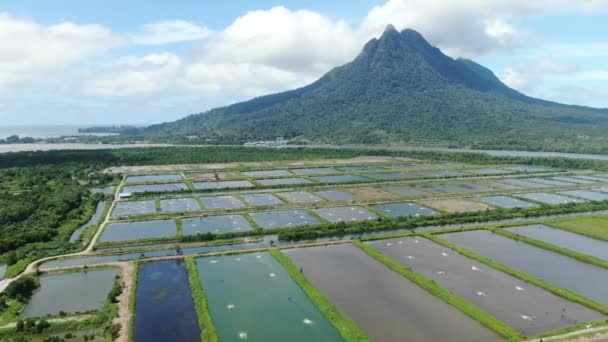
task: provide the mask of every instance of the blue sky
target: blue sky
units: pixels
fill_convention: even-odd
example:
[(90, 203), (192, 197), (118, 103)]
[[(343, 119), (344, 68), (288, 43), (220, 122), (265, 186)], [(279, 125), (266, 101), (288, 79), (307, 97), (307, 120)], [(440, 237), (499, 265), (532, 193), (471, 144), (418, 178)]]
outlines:
[(351, 61), (367, 40), (379, 35), (389, 22), (399, 29), (414, 28), (449, 55), (471, 58), (490, 68), (507, 84), (529, 95), (562, 102), (608, 108), (608, 0), (547, 0), (542, 2), (491, 0), (462, 0), (458, 2), (401, 0), (324, 1), (316, 0), (275, 1), (271, 0), (235, 1), (184, 0), (179, 2), (151, 1), (0, 0), (0, 101), (0, 125), (55, 124), (144, 124), (168, 121), (252, 97), (305, 85), (333, 67)]

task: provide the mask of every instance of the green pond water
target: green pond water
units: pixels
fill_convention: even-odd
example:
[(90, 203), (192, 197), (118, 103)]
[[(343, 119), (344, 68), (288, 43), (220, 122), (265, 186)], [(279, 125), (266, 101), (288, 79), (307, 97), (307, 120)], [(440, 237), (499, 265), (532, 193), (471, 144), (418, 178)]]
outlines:
[(269, 253), (257, 253), (229, 256), (196, 258), (199, 277), (207, 297), (209, 309), (220, 341), (246, 340), (251, 341), (342, 341), (341, 337), (332, 325), (317, 309), (306, 295)]

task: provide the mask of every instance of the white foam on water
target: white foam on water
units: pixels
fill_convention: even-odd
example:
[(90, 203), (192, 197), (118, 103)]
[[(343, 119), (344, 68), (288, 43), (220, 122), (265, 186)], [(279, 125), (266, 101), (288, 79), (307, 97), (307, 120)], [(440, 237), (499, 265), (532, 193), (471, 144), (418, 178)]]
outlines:
[(415, 259), (415, 257), (410, 255), (411, 256), (407, 256), (407, 259), (411, 259), (409, 260)]
[(442, 276), (446, 273), (443, 271), (437, 271), (437, 274), (441, 276)]
[(405, 242), (401, 241), (396, 242), (399, 244), (403, 244)]
[(448, 256), (448, 254), (444, 252), (442, 252), (441, 255), (444, 256)]
[(419, 243), (419, 241), (420, 240), (416, 239), (415, 238), (414, 243)]
[(273, 273), (271, 273), (268, 275), (272, 278), (276, 277), (277, 276)]
[(515, 286), (515, 289), (518, 291), (524, 291), (524, 288), (519, 286)]
[(481, 291), (478, 291), (476, 292), (478, 296), (485, 296), (486, 294), (485, 293)]
[(218, 262), (218, 260), (210, 260), (210, 263), (214, 264)]
[(256, 258), (260, 259), (261, 257), (261, 255), (257, 255)]
[(394, 244), (390, 243), (388, 243), (387, 241), (386, 246), (391, 246)]
[(240, 258), (235, 258), (236, 261), (240, 261), (242, 259)]
[(472, 266), (472, 270), (477, 271), (481, 270), (475, 266)]
[(306, 317), (303, 321), (304, 324), (308, 325), (312, 325), (314, 322), (311, 320), (307, 318)]
[(247, 337), (247, 333), (243, 332), (239, 332), (238, 335), (239, 338), (243, 340), (246, 339), (247, 339), (248, 335)]
[(231, 310), (235, 308), (235, 305), (233, 304), (229, 304), (225, 307), (229, 310)]
[(525, 320), (532, 321), (533, 319), (532, 317), (525, 315), (520, 315), (521, 318)]

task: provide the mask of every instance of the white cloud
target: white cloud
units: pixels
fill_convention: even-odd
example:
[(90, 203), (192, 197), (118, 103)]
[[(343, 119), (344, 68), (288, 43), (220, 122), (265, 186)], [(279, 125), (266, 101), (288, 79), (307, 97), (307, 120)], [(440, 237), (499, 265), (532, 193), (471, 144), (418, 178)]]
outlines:
[(305, 10), (291, 11), (283, 7), (275, 7), (268, 10), (260, 10), (249, 12), (243, 16), (238, 18), (224, 30), (213, 36), (199, 48), (198, 52), (201, 59), (213, 63), (229, 61), (233, 63), (251, 63), (270, 66), (285, 70), (298, 71), (324, 71), (353, 57), (361, 47), (362, 41), (352, 29), (342, 20), (334, 21), (317, 13)]
[(141, 57), (123, 57), (103, 67), (102, 69), (95, 72), (85, 86), (85, 93), (89, 95), (114, 96), (124, 96), (149, 94), (161, 91), (175, 85), (181, 63), (180, 58), (174, 54), (168, 53), (161, 53), (159, 54), (152, 54)]
[(132, 39), (135, 44), (148, 45), (160, 45), (169, 43), (199, 40), (206, 38), (211, 34), (211, 30), (203, 26), (199, 26), (191, 22), (180, 20), (175, 20), (171, 21), (162, 21), (144, 25), (140, 33), (133, 36)]
[(63, 22), (57, 25), (45, 26), (31, 20), (16, 18), (5, 13), (0, 13), (0, 66), (0, 88), (10, 85), (27, 83), (41, 78), (50, 73), (57, 74), (67, 67), (88, 57), (99, 54), (124, 43), (122, 39), (114, 35), (110, 30), (98, 25), (80, 25), (69, 22)]
[(463, 56), (474, 56), (494, 51), (510, 51), (533, 38), (530, 33), (518, 27), (518, 20), (524, 17), (540, 15), (552, 11), (596, 12), (608, 9), (608, 0), (583, 0), (574, 2), (563, 0), (530, 1), (526, 0), (463, 0), (459, 1), (427, 0), (423, 1), (411, 0), (389, 0), (384, 4), (373, 8), (364, 20), (362, 26), (363, 30), (372, 33), (380, 33), (389, 22), (399, 29), (410, 28), (420, 31), (432, 43), (439, 46), (452, 54)]

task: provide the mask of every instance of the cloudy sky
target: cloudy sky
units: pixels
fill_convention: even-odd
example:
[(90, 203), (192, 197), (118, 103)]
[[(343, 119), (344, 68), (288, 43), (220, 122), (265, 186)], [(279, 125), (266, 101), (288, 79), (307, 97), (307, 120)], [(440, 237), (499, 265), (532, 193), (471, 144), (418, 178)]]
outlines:
[(144, 124), (169, 121), (218, 106), (264, 94), (294, 88), (311, 82), (333, 67), (352, 60), (367, 40), (380, 34), (389, 22), (399, 29), (414, 28), (449, 55), (472, 58), (490, 68), (507, 84), (530, 95), (562, 102), (608, 108), (608, 0), (510, 0), (417, 1), (413, 0), (283, 0), (214, 1), (206, 0), (154, 1), (134, 0), (52, 0), (0, 0), (0, 125), (63, 124)]

